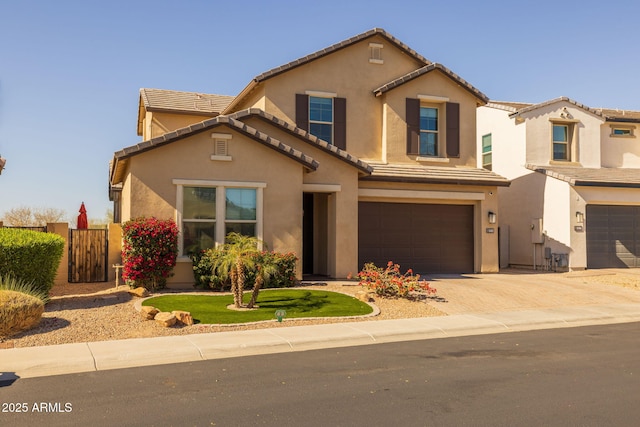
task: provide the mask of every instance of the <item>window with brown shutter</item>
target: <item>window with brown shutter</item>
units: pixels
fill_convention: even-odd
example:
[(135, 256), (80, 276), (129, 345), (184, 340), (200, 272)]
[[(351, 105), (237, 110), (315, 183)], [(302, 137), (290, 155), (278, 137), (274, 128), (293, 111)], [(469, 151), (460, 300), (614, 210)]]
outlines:
[(297, 127), (306, 131), (308, 131), (309, 125), (309, 96), (305, 94), (296, 94), (296, 116), (295, 118)]
[(407, 136), (407, 154), (412, 155), (418, 155), (419, 153), (420, 118), (420, 102), (418, 99), (406, 98), (406, 110)]
[(346, 150), (346, 98), (334, 98), (334, 145), (342, 150)]
[(459, 120), (460, 122), (459, 103), (447, 102), (446, 105), (446, 145), (447, 157), (460, 158), (460, 129)]

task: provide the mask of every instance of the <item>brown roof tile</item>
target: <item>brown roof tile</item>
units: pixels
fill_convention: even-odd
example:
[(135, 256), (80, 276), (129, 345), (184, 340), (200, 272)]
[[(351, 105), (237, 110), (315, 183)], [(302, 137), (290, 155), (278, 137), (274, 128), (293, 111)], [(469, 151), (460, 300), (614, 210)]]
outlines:
[(231, 102), (235, 98), (232, 96), (220, 95), (157, 89), (142, 88), (140, 91), (141, 102), (148, 111), (175, 111), (206, 115), (216, 115), (223, 111)]
[(501, 108), (512, 112), (511, 117), (546, 106), (563, 101), (570, 103), (584, 110), (601, 117), (605, 120), (611, 122), (627, 122), (640, 123), (640, 111), (615, 109), (595, 108), (589, 107), (567, 97), (559, 97), (550, 100), (535, 104), (525, 103), (509, 102), (495, 101), (491, 100), (486, 106), (497, 108)]
[(543, 166), (527, 164), (526, 168), (569, 183), (574, 186), (622, 187), (633, 188), (640, 188), (640, 169), (630, 168), (586, 168), (573, 166)]
[(510, 186), (510, 180), (486, 169), (433, 166), (428, 166), (405, 164), (383, 164), (369, 163), (373, 167), (373, 171), (370, 176), (361, 178), (362, 180), (403, 182), (422, 183), (468, 185), (499, 186)]
[(376, 28), (367, 31), (316, 52), (290, 62), (281, 66), (274, 68), (259, 75), (254, 78), (255, 82), (260, 82), (299, 66), (307, 63), (354, 44), (370, 37), (377, 35), (381, 36), (397, 46), (408, 55), (417, 61), (426, 65), (430, 63), (430, 61), (384, 30), (380, 28)]
[(489, 98), (469, 83), (443, 65), (438, 63), (432, 63), (422, 67), (396, 79), (378, 88), (373, 91), (376, 96), (379, 96), (386, 92), (404, 84), (418, 77), (435, 70), (439, 70), (484, 103), (488, 102)]

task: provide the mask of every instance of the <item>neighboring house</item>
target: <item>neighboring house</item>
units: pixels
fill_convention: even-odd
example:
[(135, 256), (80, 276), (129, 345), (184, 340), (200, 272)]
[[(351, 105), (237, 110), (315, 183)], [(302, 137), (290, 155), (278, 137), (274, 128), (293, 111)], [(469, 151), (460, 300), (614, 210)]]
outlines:
[(592, 108), (564, 97), (537, 104), (514, 103), (493, 101), (478, 109), (478, 164), (511, 179), (511, 187), (499, 189), (500, 217), (501, 266), (524, 266), (556, 270), (640, 266), (640, 141), (639, 136), (640, 112)]
[(111, 194), (119, 220), (148, 216), (176, 218), (180, 228), (180, 259), (174, 282), (193, 282), (188, 255), (189, 251), (221, 244), (229, 231), (258, 236), (272, 250), (296, 253), (300, 258), (298, 273), (343, 277), (358, 271), (366, 261), (384, 265), (391, 260), (417, 272), (496, 272), (498, 268), (497, 217), (497, 188), (510, 185), (504, 177), (476, 166), (476, 109), (489, 98), (441, 64), (432, 63), (383, 30), (374, 29), (256, 76), (236, 97), (146, 89), (141, 90), (137, 132), (144, 141), (115, 153), (110, 168)]

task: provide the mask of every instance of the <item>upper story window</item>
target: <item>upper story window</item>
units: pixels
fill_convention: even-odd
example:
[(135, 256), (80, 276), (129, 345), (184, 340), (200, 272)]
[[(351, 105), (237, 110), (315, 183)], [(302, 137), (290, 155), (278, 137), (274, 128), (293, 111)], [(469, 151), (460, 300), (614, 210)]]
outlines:
[(309, 133), (331, 144), (333, 143), (333, 98), (326, 98), (313, 96), (309, 96)]
[(418, 98), (406, 98), (407, 149), (407, 155), (416, 156), (417, 161), (441, 161), (437, 159), (460, 158), (460, 105), (455, 102), (449, 102), (448, 98), (444, 97), (424, 95), (418, 95)]
[(492, 171), (492, 134), (482, 135), (482, 168)]
[(611, 125), (611, 132), (610, 136), (615, 137), (634, 137), (634, 131), (635, 127), (633, 126), (617, 125)]
[(306, 91), (306, 94), (296, 94), (295, 109), (295, 116), (296, 126), (325, 141), (341, 149), (346, 150), (346, 99), (338, 97), (335, 93), (312, 91)]
[(570, 161), (570, 126), (567, 124), (553, 124), (553, 160), (562, 161)]
[(420, 107), (420, 133), (419, 156), (438, 156), (438, 108), (430, 107)]

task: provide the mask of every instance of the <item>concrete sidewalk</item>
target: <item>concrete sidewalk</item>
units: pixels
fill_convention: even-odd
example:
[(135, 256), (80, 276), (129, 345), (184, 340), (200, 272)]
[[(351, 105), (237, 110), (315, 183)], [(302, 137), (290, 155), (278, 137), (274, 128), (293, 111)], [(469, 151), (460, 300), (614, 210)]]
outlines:
[(152, 338), (146, 338), (0, 350), (0, 387), (17, 379), (44, 376), (214, 359), (230, 357), (393, 342), (397, 341), (438, 338), (542, 329), (640, 321), (640, 303), (629, 303), (574, 307), (564, 307), (471, 314), (460, 314), (447, 316), (305, 326)]
[(426, 278), (438, 291), (438, 300), (428, 302), (448, 316), (355, 322), (227, 332), (69, 344), (40, 347), (29, 347), (0, 350), (0, 386), (17, 378), (23, 378), (213, 359), (230, 357), (391, 342), (407, 340), (440, 338), (470, 335), (640, 321), (640, 294), (637, 290), (605, 284), (618, 276), (622, 280), (632, 280), (636, 285), (640, 283), (640, 269), (611, 270), (595, 270), (565, 274), (524, 271), (506, 271), (496, 274), (443, 275)]

